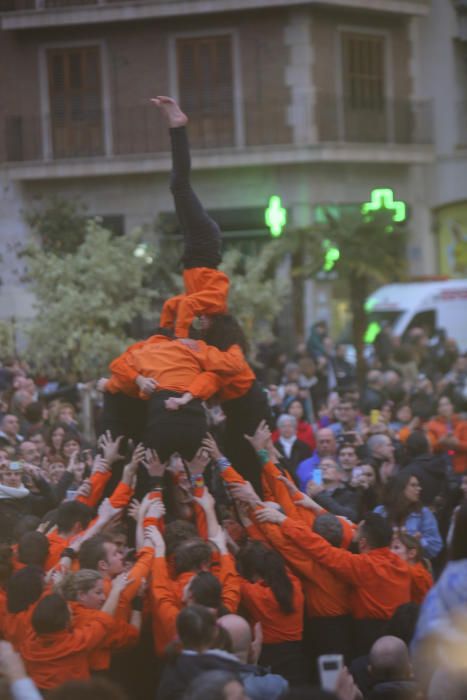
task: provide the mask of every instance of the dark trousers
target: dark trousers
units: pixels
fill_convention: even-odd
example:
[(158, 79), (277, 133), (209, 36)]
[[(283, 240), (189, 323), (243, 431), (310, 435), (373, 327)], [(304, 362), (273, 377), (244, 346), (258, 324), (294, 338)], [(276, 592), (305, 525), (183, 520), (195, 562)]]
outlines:
[(260, 422), (265, 419), (272, 428), (272, 416), (266, 394), (259, 383), (255, 380), (247, 393), (240, 397), (223, 403), (222, 408), (226, 416), (226, 423), (224, 437), (224, 449), (227, 456), (235, 468), (246, 480), (250, 481), (258, 493), (262, 495), (261, 480), (261, 464), (255, 451), (247, 440), (245, 440), (244, 435), (253, 435)]
[(291, 686), (300, 686), (305, 684), (307, 679), (305, 671), (305, 663), (301, 641), (290, 641), (273, 644), (263, 644), (261, 654), (258, 661), (259, 666), (266, 668), (270, 668), (271, 672), (282, 676), (288, 681)]
[(304, 636), (307, 665), (310, 675), (310, 680), (316, 682), (318, 678), (317, 660), (319, 656), (326, 654), (342, 654), (345, 660), (351, 658), (351, 644), (352, 620), (351, 616), (343, 615), (345, 616), (306, 618), (305, 623)]
[(221, 252), (221, 233), (218, 225), (207, 213), (190, 185), (190, 173), (191, 165), (188, 139), (185, 127), (170, 128), (172, 159), (171, 189), (173, 196), (177, 215), (184, 238), (184, 253), (182, 258), (185, 269), (200, 267), (217, 268), (222, 259)]
[(143, 436), (146, 422), (147, 410), (147, 401), (142, 400), (130, 397), (122, 393), (118, 393), (112, 394), (104, 391), (104, 402), (102, 418), (102, 428), (103, 432), (109, 429), (114, 439), (121, 435), (132, 440), (136, 444), (141, 441)]
[(176, 411), (168, 411), (165, 407), (165, 400), (172, 396), (182, 396), (178, 393), (169, 391), (157, 391), (152, 394), (148, 402), (148, 413), (144, 438), (144, 444), (148, 447), (156, 450), (161, 461), (165, 462), (175, 452), (179, 453), (183, 458), (189, 461), (193, 458), (207, 432), (207, 421), (205, 411), (199, 399), (194, 399)]

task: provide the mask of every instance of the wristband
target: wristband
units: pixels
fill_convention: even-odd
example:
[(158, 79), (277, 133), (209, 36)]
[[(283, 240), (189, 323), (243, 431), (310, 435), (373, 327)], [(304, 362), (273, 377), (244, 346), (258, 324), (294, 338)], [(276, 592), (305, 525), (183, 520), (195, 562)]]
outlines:
[(257, 451), (257, 453), (262, 465), (263, 466), (269, 462), (270, 460), (269, 452), (265, 449), (261, 449)]
[(137, 595), (133, 598), (132, 603), (132, 610), (135, 611), (142, 612), (143, 608), (143, 597), (139, 595)]
[(230, 459), (229, 461), (226, 457), (222, 457), (216, 460), (216, 462), (217, 466), (221, 472), (225, 471), (227, 468), (231, 466)]
[(61, 554), (62, 559), (64, 556), (73, 560), (77, 558), (78, 554), (74, 549), (70, 547), (65, 547)]

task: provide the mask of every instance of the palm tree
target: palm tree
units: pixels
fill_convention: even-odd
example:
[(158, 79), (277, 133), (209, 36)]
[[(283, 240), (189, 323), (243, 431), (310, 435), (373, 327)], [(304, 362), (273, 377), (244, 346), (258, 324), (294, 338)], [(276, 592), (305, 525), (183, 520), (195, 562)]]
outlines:
[(324, 277), (331, 272), (346, 284), (352, 319), (352, 334), (357, 356), (357, 373), (360, 383), (365, 377), (364, 347), (364, 336), (367, 324), (365, 302), (369, 294), (376, 285), (403, 278), (406, 270), (405, 247), (407, 232), (400, 224), (395, 225), (393, 221), (393, 212), (387, 209), (381, 209), (366, 217), (356, 208), (329, 209), (323, 208), (323, 222), (304, 229), (289, 231), (281, 238), (278, 244), (281, 255), (288, 253), (292, 255), (292, 260), (302, 260), (292, 270), (293, 278), (304, 279), (315, 276), (319, 273)]

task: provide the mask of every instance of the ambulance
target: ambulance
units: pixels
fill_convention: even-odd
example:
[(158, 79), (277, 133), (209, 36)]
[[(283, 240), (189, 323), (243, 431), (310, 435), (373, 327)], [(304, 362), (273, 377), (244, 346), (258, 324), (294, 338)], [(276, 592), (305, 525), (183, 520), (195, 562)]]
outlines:
[(467, 279), (448, 280), (389, 284), (378, 289), (367, 299), (365, 306), (368, 319), (365, 342), (372, 343), (384, 324), (389, 324), (393, 334), (404, 339), (412, 327), (423, 327), (431, 337), (437, 330), (444, 330), (447, 338), (451, 338), (456, 341), (461, 352), (467, 351)]

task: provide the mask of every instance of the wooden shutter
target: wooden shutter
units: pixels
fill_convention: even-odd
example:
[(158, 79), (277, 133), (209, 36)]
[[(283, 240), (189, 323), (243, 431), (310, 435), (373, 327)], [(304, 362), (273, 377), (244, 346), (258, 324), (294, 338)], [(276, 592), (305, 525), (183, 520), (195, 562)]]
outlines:
[(384, 37), (366, 34), (350, 33), (342, 33), (342, 64), (345, 134), (346, 140), (365, 141), (375, 141), (384, 140), (386, 133), (386, 120), (385, 41)]
[(51, 128), (54, 158), (97, 155), (103, 153), (103, 130), (100, 61), (99, 47), (78, 47), (67, 49), (52, 49), (47, 52)]
[(226, 146), (234, 144), (232, 49), (230, 36), (214, 36), (216, 37), (186, 38), (177, 40), (177, 59), (179, 92), (183, 106), (190, 116), (190, 139), (195, 147)]

